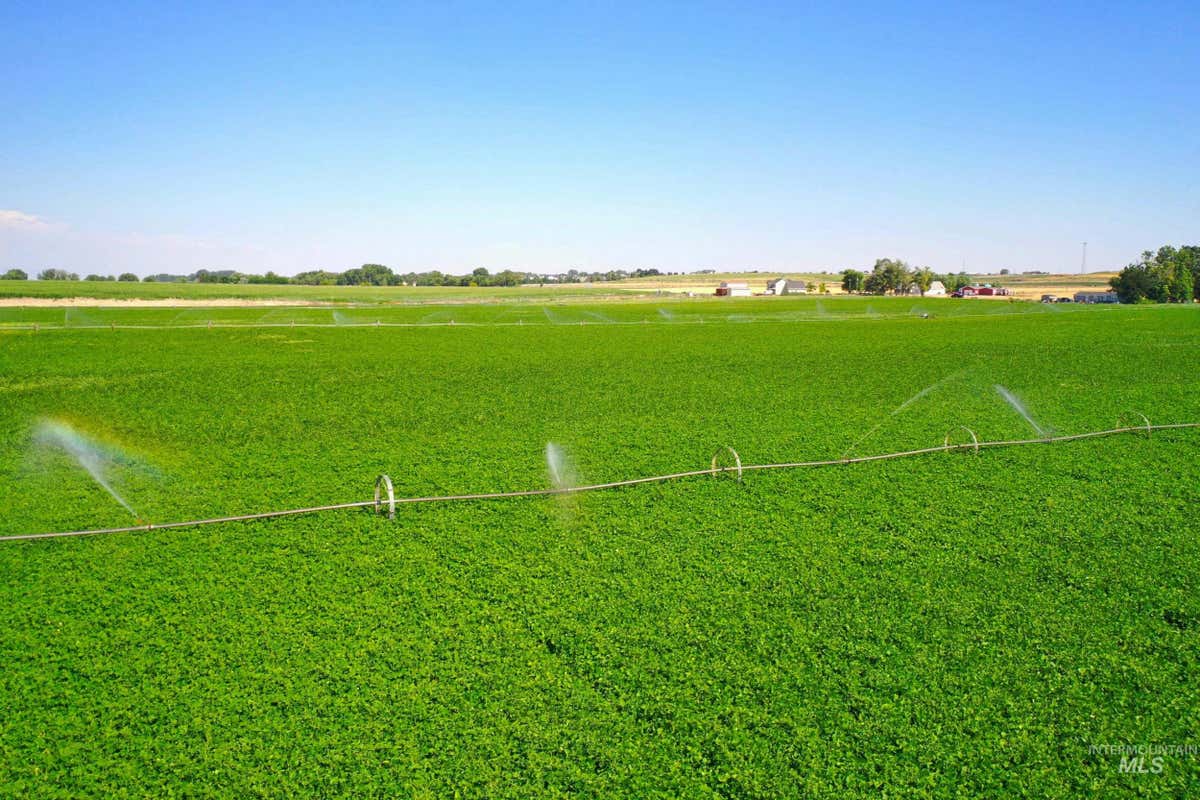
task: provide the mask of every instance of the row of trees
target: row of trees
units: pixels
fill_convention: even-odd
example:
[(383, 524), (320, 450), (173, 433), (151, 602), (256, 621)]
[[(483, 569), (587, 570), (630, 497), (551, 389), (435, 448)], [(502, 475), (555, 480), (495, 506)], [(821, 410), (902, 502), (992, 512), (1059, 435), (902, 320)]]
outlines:
[(1187, 303), (1200, 296), (1200, 246), (1191, 245), (1182, 247), (1164, 246), (1157, 251), (1145, 251), (1139, 261), (1130, 264), (1109, 282), (1122, 303), (1151, 302)]
[[(79, 275), (65, 270), (52, 268), (43, 270), (37, 275), (37, 280), (80, 281)], [(118, 276), (91, 274), (87, 275), (83, 280), (88, 281), (111, 281), (136, 282), (140, 280), (136, 274), (126, 272)], [(0, 280), (28, 280), (29, 276), (24, 270), (13, 268), (0, 275)]]
[[(573, 269), (563, 273), (537, 273), (509, 270), (493, 273), (481, 266), (465, 277), (436, 271), (397, 273), (385, 265), (365, 264), (341, 273), (322, 270), (306, 271), (291, 278), (268, 271), (263, 275), (242, 273), (232, 270), (200, 270), (188, 275), (157, 274), (141, 279), (147, 282), (190, 282), (197, 283), (410, 286), (514, 286), (526, 284), (604, 282), (663, 275), (658, 269), (612, 270), (605, 272), (585, 272)], [(1127, 266), (1110, 283), (1122, 302), (1189, 302), (1200, 296), (1200, 246), (1166, 247), (1144, 252), (1140, 260)], [(934, 280), (942, 281), (948, 293), (970, 284), (971, 278), (965, 273), (939, 275), (927, 267), (912, 267), (902, 259), (878, 259), (870, 273), (850, 268), (842, 272), (842, 289), (848, 293), (889, 294), (925, 294)], [(36, 276), (40, 280), (79, 281), (80, 275), (60, 269), (44, 269)], [(140, 280), (134, 273), (125, 272), (118, 276), (90, 274), (82, 280), (132, 282)], [(29, 280), (25, 270), (13, 268), (0, 275), (1, 280)]]
[(573, 269), (563, 273), (535, 273), (508, 269), (493, 273), (483, 267), (476, 268), (468, 275), (447, 274), (437, 270), (422, 272), (397, 273), (385, 266), (377, 264), (366, 264), (339, 274), (321, 270), (301, 273), (290, 279), (292, 283), (312, 285), (358, 285), (459, 286), (515, 286), (527, 284), (601, 282), (658, 276), (665, 274), (656, 269), (612, 270), (605, 272), (585, 272)]
[[(526, 284), (601, 282), (677, 274), (663, 273), (656, 269), (614, 270), (603, 272), (588, 272), (572, 269), (564, 273), (539, 273), (505, 270), (493, 274), (483, 266), (464, 276), (448, 274), (437, 271), (397, 273), (387, 266), (376, 264), (366, 264), (340, 273), (321, 270), (302, 272), (291, 278), (269, 271), (262, 275), (241, 273), (233, 270), (201, 270), (187, 275), (159, 274), (144, 277), (143, 282), (214, 283), (227, 284), (367, 285), (380, 286), (516, 286)], [(59, 269), (45, 269), (37, 275), (39, 280), (79, 281), (79, 274)], [(88, 275), (84, 281), (139, 281), (134, 273), (123, 273), (119, 276)], [(21, 269), (9, 269), (0, 279), (27, 280), (29, 275)]]
[(941, 281), (949, 293), (970, 284), (971, 278), (965, 273), (938, 275), (928, 267), (913, 268), (901, 259), (877, 259), (871, 273), (848, 268), (842, 272), (842, 289), (848, 293), (891, 294), (926, 294), (934, 280)]
[[(80, 281), (79, 275), (65, 270), (52, 268), (43, 270), (37, 275), (37, 280)], [(140, 280), (136, 274), (126, 272), (118, 276), (91, 274), (87, 275), (83, 280), (88, 281), (109, 281), (136, 282)], [(17, 268), (12, 268), (0, 275), (0, 280), (28, 280), (29, 276), (25, 271)]]

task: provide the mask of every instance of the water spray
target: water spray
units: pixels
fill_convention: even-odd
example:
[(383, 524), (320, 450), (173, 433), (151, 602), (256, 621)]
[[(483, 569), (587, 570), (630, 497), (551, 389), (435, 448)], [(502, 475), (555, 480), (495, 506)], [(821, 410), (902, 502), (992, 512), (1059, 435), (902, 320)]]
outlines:
[(566, 455), (560, 446), (552, 442), (548, 442), (545, 451), (545, 456), (549, 481), (554, 488), (561, 491), (568, 489), (576, 483), (573, 469)]
[[(941, 453), (969, 451), (979, 454), (982, 449), (1057, 443), (1143, 432), (1148, 438), (1153, 430), (1200, 429), (1200, 422), (1153, 424), (1143, 415), (1135, 412), (1123, 412), (1117, 428), (1033, 439), (980, 441), (971, 429), (961, 426), (947, 433), (941, 445), (912, 450), (827, 460), (745, 465), (735, 450), (726, 446), (718, 449), (708, 468), (587, 485), (571, 485), (564, 483), (549, 488), (503, 492), (407, 497), (395, 497), (391, 479), (386, 474), (376, 478), (374, 498), (369, 500), (159, 524), (146, 524), (124, 527), (0, 536), (0, 541), (29, 540), (137, 532), (269, 519), (338, 510), (370, 508), (381, 515), (386, 507), (389, 519), (394, 519), (396, 506), (408, 504), (462, 502), (569, 495), (705, 476), (735, 475), (740, 480), (745, 472), (785, 469), (833, 467)], [(959, 431), (965, 432), (971, 441), (955, 441)], [(1142, 424), (1126, 425), (1121, 423), (1140, 418)], [(721, 457), (732, 456), (732, 463), (721, 463)]]
[(35, 440), (40, 443), (60, 450), (73, 458), (82, 469), (117, 502), (137, 520), (142, 519), (128, 502), (113, 488), (108, 477), (108, 468), (114, 461), (112, 453), (106, 448), (83, 435), (67, 424), (55, 421), (42, 421), (35, 430)]
[(1002, 385), (996, 384), (994, 388), (1006, 401), (1011, 407), (1019, 413), (1032, 428), (1036, 431), (1039, 436), (1045, 437), (1053, 435), (1053, 429), (1045, 428), (1037, 423), (1032, 417), (1022, 402), (1012, 392)]
[(944, 376), (933, 383), (920, 390), (903, 402), (873, 427), (852, 443), (843, 454), (847, 457), (859, 445), (883, 427), (883, 425), (912, 405), (933, 391), (950, 381), (959, 377), (973, 369), (969, 367)]

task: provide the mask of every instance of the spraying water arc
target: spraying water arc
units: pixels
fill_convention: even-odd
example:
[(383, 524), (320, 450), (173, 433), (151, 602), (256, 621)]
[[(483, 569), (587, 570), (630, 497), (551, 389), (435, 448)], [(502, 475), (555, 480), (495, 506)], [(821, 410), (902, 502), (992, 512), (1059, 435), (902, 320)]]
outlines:
[(996, 384), (994, 388), (1014, 410), (1018, 412), (1040, 437), (1048, 437), (1053, 435), (1053, 430), (1039, 425), (1033, 418), (1023, 403), (1008, 389), (1002, 385)]
[(113, 462), (112, 456), (103, 446), (80, 433), (65, 423), (47, 420), (40, 423), (35, 431), (35, 439), (39, 444), (59, 450), (74, 459), (77, 464), (90, 475), (93, 480), (136, 519), (140, 519), (139, 515), (111, 484), (108, 475), (108, 468)]
[[(965, 427), (960, 429), (968, 434), (970, 441), (953, 441), (956, 432), (949, 432), (941, 445), (860, 457), (764, 464), (742, 464), (735, 451), (723, 447), (714, 457), (728, 452), (734, 459), (734, 466), (717, 464), (707, 468), (579, 486), (569, 480), (569, 461), (557, 445), (550, 443), (546, 447), (547, 467), (553, 486), (549, 488), (512, 491), (396, 498), (389, 493), (387, 507), (390, 512), (395, 505), (476, 501), (569, 495), (734, 472), (740, 477), (744, 472), (789, 469), (831, 467), (962, 451), (980, 452), (984, 448), (1004, 448), (1107, 437), (1133, 433), (1149, 435), (1151, 431), (1200, 429), (1200, 422), (1153, 424), (1139, 414), (1145, 424), (1033, 439), (979, 441), (973, 431)], [(127, 527), (9, 535), (0, 536), (0, 541), (33, 540), (183, 528), (243, 521), (261, 520), (339, 510), (369, 508), (382, 509), (382, 489), (387, 488), (382, 475), (377, 481), (375, 498), (368, 500), (158, 524), (143, 524)]]
[(571, 460), (560, 445), (553, 442), (548, 442), (545, 449), (545, 457), (549, 482), (553, 490), (564, 493), (572, 491), (578, 484), (578, 475)]

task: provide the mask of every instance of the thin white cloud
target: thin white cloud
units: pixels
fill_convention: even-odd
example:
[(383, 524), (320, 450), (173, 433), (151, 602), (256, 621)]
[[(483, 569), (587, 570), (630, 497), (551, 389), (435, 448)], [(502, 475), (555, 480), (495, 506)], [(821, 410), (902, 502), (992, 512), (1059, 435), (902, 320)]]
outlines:
[(50, 223), (38, 216), (17, 210), (10, 210), (0, 209), (0, 228), (32, 230), (44, 230), (51, 227)]

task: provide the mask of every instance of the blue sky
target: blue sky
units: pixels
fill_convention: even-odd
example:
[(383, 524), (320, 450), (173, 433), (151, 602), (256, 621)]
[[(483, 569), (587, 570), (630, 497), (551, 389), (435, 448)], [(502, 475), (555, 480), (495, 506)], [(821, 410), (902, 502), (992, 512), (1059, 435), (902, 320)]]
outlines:
[(1090, 268), (1118, 267), (1158, 244), (1200, 242), (1200, 5), (1193, 2), (1125, 4), (841, 4), (452, 3), (309, 6), (145, 3), (3, 4), (0, 15), (0, 268), (64, 267), (78, 272), (344, 269), (370, 260), (404, 270), (617, 268), (814, 270), (866, 266), (884, 255), (945, 270), (1078, 270), (1085, 239)]

